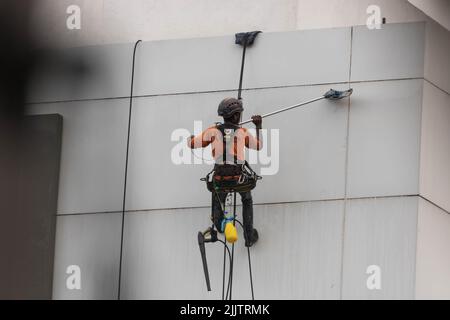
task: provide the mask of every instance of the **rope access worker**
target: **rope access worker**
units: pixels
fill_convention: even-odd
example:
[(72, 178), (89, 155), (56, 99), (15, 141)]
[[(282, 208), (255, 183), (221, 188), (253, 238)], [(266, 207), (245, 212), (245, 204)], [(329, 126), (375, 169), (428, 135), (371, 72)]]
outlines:
[[(214, 173), (214, 179), (225, 181), (241, 177), (243, 164), (248, 165), (245, 159), (245, 148), (257, 150), (261, 150), (262, 146), (262, 141), (260, 133), (262, 125), (262, 118), (258, 115), (252, 116), (252, 121), (256, 127), (256, 138), (246, 129), (239, 125), (243, 108), (242, 101), (235, 98), (226, 98), (218, 105), (218, 115), (224, 118), (224, 124), (217, 124), (206, 129), (200, 134), (196, 136), (191, 136), (188, 140), (188, 146), (193, 149), (198, 148), (204, 148), (211, 144), (212, 148), (212, 156), (215, 160)], [(239, 192), (243, 206), (243, 220), (245, 244), (248, 248), (258, 241), (258, 232), (253, 226), (253, 203), (251, 191)], [(228, 192), (219, 191), (217, 192), (212, 192), (212, 220), (215, 226), (220, 233), (225, 232), (225, 226), (231, 221), (224, 214), (224, 210), (222, 206), (226, 199)]]

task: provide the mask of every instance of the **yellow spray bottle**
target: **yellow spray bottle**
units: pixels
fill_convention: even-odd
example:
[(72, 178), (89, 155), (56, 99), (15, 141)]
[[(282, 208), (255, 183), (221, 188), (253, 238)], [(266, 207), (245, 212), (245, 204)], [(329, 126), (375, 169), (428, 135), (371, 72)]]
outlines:
[(233, 243), (237, 241), (238, 240), (238, 236), (236, 227), (234, 226), (232, 222), (228, 222), (225, 227), (225, 235), (226, 239), (229, 243)]
[(231, 243), (231, 244), (237, 241), (238, 239), (237, 229), (233, 223), (233, 219), (230, 217), (226, 217), (225, 221), (224, 219), (225, 226), (224, 231), (227, 242)]

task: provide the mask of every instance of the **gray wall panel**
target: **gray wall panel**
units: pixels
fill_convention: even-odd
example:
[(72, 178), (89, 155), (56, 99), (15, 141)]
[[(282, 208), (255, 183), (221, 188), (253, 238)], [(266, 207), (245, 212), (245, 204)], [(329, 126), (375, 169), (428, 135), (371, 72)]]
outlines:
[(416, 273), (416, 299), (450, 299), (450, 252), (448, 249), (450, 245), (450, 215), (446, 212), (427, 201), (421, 198), (419, 202), (417, 246)]
[[(342, 299), (412, 299), (415, 295), (415, 273), (417, 226), (418, 197), (398, 197), (394, 198), (349, 200), (346, 207), (346, 217), (344, 250), (343, 291)], [(381, 290), (369, 290), (366, 283), (370, 275), (365, 272), (370, 265), (378, 265), (381, 270)]]
[(29, 105), (28, 114), (59, 113), (64, 117), (64, 124), (62, 144), (61, 169), (58, 202), (58, 214), (92, 212), (117, 211), (122, 209), (123, 188), (128, 117), (128, 99), (115, 99), (111, 100), (87, 101)]
[[(246, 65), (243, 86), (247, 88), (338, 82), (348, 81), (350, 57), (350, 28), (339, 28), (337, 29), (302, 31), (260, 34), (252, 47), (247, 49)], [(238, 88), (242, 47), (234, 44), (234, 36), (212, 38), (144, 42), (138, 50), (136, 68), (136, 95), (140, 95), (193, 92), (219, 90), (232, 90)]]
[(309, 84), (343, 82), (348, 81), (349, 77), (351, 28), (336, 28), (332, 29), (312, 30), (263, 34), (247, 52), (244, 82), (245, 87), (253, 88), (279, 86)]
[[(252, 250), (252, 260), (256, 299), (339, 298), (340, 265), (343, 209), (343, 201), (322, 202), (255, 206), (255, 226), (260, 232), (260, 240)], [(122, 293), (121, 299), (220, 299), (222, 284), (222, 263), (223, 247), (217, 243), (208, 245), (207, 252), (213, 292), (207, 294), (196, 236), (197, 232), (209, 225), (209, 209), (181, 209), (133, 213), (127, 214), (125, 227)], [(242, 239), (236, 245), (233, 299), (251, 299), (247, 255)]]
[[(53, 296), (54, 299), (117, 299), (121, 232), (121, 213), (111, 213), (109, 214), (97, 214), (62, 216), (57, 217), (57, 226), (55, 256)], [(78, 265), (81, 272), (81, 289), (68, 289), (66, 282), (70, 275), (66, 271), (70, 265)]]
[(164, 94), (169, 93), (192, 92), (233, 89), (238, 87), (242, 47), (234, 44), (234, 35), (225, 37), (190, 39), (144, 42), (140, 44), (136, 56), (135, 91), (135, 95)]
[(349, 136), (348, 176), (348, 197), (384, 196), (418, 194), (419, 174), (420, 133), (422, 93), (423, 80), (404, 80), (400, 81), (394, 81), (354, 84), (355, 93), (351, 101)]
[(425, 24), (420, 22), (418, 23), (392, 24), (382, 25), (382, 28), (378, 30), (371, 30), (364, 26), (354, 27), (353, 36), (352, 62), (351, 81), (410, 78), (423, 77), (424, 73)]

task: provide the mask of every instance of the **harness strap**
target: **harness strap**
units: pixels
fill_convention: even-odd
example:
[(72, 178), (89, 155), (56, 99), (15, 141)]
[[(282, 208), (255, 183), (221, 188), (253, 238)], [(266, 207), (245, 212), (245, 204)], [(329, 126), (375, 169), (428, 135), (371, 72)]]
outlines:
[[(237, 151), (236, 149), (236, 153), (234, 149), (235, 149), (235, 146), (237, 150), (237, 137), (234, 135), (233, 134), (234, 139), (233, 140), (234, 143), (233, 148), (234, 160), (234, 164), (237, 165)], [(234, 132), (235, 134), (236, 130), (234, 130)]]
[[(222, 135), (223, 151), (222, 158), (223, 164), (227, 164), (227, 152), (228, 150), (230, 154), (233, 154), (233, 163), (237, 166), (238, 162), (237, 152), (234, 152), (237, 145), (237, 138), (235, 134), (239, 126), (233, 125), (229, 125), (221, 124), (216, 127), (220, 130), (220, 131)], [(234, 132), (230, 135), (233, 137), (232, 143), (230, 143), (229, 150), (227, 149), (226, 129), (230, 129)]]
[(220, 130), (222, 134), (223, 144), (222, 156), (223, 164), (226, 164), (226, 142), (225, 131), (223, 125), (222, 125)]

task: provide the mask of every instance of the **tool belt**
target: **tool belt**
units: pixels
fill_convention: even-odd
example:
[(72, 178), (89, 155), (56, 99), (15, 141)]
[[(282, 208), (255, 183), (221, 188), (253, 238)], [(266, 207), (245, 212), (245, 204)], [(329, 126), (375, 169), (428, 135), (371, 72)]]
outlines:
[(207, 188), (210, 192), (247, 192), (255, 188), (258, 180), (263, 178), (259, 176), (250, 168), (246, 160), (243, 164), (231, 164), (215, 165), (214, 169), (204, 178), (200, 179), (206, 182)]

